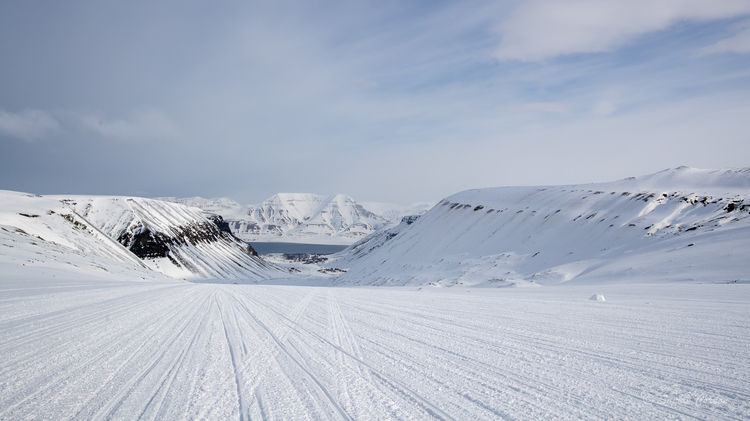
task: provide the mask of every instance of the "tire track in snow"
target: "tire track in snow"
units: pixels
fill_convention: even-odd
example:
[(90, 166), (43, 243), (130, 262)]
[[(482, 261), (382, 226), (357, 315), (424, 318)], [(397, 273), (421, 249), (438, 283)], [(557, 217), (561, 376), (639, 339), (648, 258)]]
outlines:
[(221, 322), (223, 327), (224, 335), (230, 355), (231, 361), (233, 367), (237, 398), (238, 399), (239, 417), (241, 421), (249, 419), (248, 405), (245, 398), (244, 387), (245, 382), (241, 378), (242, 371), (240, 358), (236, 343), (230, 338), (234, 338), (239, 333), (239, 329), (235, 329), (230, 336), (228, 329), (228, 324), (227, 320), (224, 316), (224, 312), (216, 297), (214, 297), (216, 305), (220, 307), (219, 313), (221, 317)]
[[(188, 344), (184, 346), (177, 358), (169, 369), (163, 373), (161, 377), (156, 383), (155, 388), (150, 392), (151, 397), (146, 404), (137, 419), (145, 419), (149, 407), (155, 407), (153, 420), (160, 417), (165, 401), (173, 385), (179, 371), (183, 369), (188, 355), (194, 351), (194, 346), (198, 337), (205, 333), (204, 326), (206, 324), (208, 311), (195, 312), (200, 319), (195, 333)], [(208, 303), (209, 311), (213, 303)]]
[[(315, 375), (311, 371), (304, 362), (294, 356), (287, 345), (278, 337), (273, 332), (268, 326), (264, 323), (241, 301), (235, 296), (231, 296), (245, 311), (268, 335), (273, 341), (284, 356), (304, 373), (314, 384), (319, 392), (324, 396), (328, 406), (342, 419), (347, 420), (351, 420), (351, 418), (333, 397), (331, 393)], [(295, 322), (280, 313), (274, 309), (270, 310), (291, 322), (294, 326)], [(292, 314), (298, 318), (301, 311)], [(291, 347), (298, 353), (300, 352), (290, 344)], [(333, 413), (329, 412), (326, 414), (330, 417)], [(309, 298), (308, 302), (313, 298)]]
[[(438, 407), (421, 396), (416, 392), (403, 383), (389, 376), (367, 363), (350, 352), (336, 345), (325, 338), (313, 332), (290, 320), (293, 325), (294, 330), (301, 334), (306, 334), (311, 336), (339, 351), (370, 371), (375, 376), (387, 384), (393, 389), (397, 391), (404, 392), (409, 396), (434, 418), (446, 420), (453, 420), (453, 418)], [(277, 312), (280, 317), (287, 317)]]
[[(137, 336), (141, 336), (147, 332), (139, 331), (133, 332), (130, 337), (119, 340), (105, 346), (100, 350), (84, 360), (78, 360), (65, 368), (65, 374), (60, 374), (59, 372), (42, 386), (37, 388), (32, 392), (27, 394), (20, 400), (4, 408), (0, 415), (9, 413), (27, 402), (36, 399), (44, 393), (48, 391), (53, 390), (61, 384), (66, 383), (72, 378), (78, 381), (82, 380), (81, 372), (87, 370), (92, 366), (104, 360), (121, 349), (123, 343), (133, 343), (137, 344), (136, 349), (127, 358), (126, 363), (132, 359), (134, 355), (141, 351), (151, 340), (161, 332), (161, 327), (166, 325), (179, 317), (176, 313), (164, 320), (146, 336), (133, 341), (131, 340)], [(113, 372), (103, 384), (98, 388), (97, 393), (103, 388), (105, 384), (115, 376), (118, 372)], [(85, 325), (86, 323), (78, 323), (74, 320), (68, 321), (62, 326), (75, 325)], [(84, 320), (89, 320), (92, 318), (87, 316), (80, 319)], [(87, 404), (83, 404), (79, 412), (85, 408)], [(101, 312), (96, 312), (100, 316), (97, 320), (101, 320)], [(187, 303), (180, 303), (184, 309)], [(49, 333), (57, 333), (55, 329)], [(193, 303), (191, 299), (187, 304)], [(84, 338), (89, 335), (83, 335)], [(134, 306), (131, 308), (138, 308)]]
[[(272, 360), (276, 359), (280, 351), (269, 337), (268, 347), (258, 341), (251, 346), (243, 344), (241, 348), (236, 346), (235, 361), (239, 366), (232, 365), (233, 388), (225, 389), (225, 393), (236, 392), (238, 383), (241, 390), (240, 397), (253, 396), (249, 399), (245, 399), (245, 413), (252, 419), (258, 418), (249, 415), (264, 414), (261, 419), (266, 419), (273, 416), (268, 407), (262, 403), (261, 397), (264, 392), (263, 382), (266, 377), (273, 374), (271, 370)], [(222, 340), (227, 342), (227, 335), (224, 331), (225, 321), (233, 321), (229, 334), (230, 339), (236, 337), (243, 338), (247, 335), (242, 332), (251, 332), (256, 335), (268, 335), (266, 331), (250, 319), (239, 315), (247, 313), (247, 309), (239, 306), (238, 297), (250, 299), (244, 292), (249, 290), (216, 285), (215, 287), (219, 289), (216, 293), (219, 298), (216, 303), (219, 312), (223, 312), (227, 319), (219, 320)], [(310, 291), (303, 298), (294, 305), (289, 313), (291, 317), (298, 319), (318, 291)], [(219, 404), (223, 397), (219, 396), (206, 406), (212, 407)], [(283, 327), (276, 330), (285, 335), (289, 327)], [(206, 411), (201, 411), (197, 418), (205, 418)], [(256, 304), (262, 307), (269, 305), (270, 300), (266, 300), (263, 304)]]
[[(109, 419), (138, 386), (156, 367), (160, 362), (164, 361), (168, 351), (172, 349), (185, 332), (193, 325), (194, 329), (191, 333), (189, 342), (187, 346), (183, 346), (177, 358), (170, 363), (170, 371), (180, 362), (191, 346), (200, 332), (200, 324), (196, 327), (191, 323), (209, 299), (209, 297), (205, 297), (203, 301), (197, 306), (193, 310), (184, 320), (182, 324), (174, 334), (165, 341), (156, 352), (152, 353), (153, 357), (145, 364), (147, 365), (129, 379), (119, 390), (97, 413), (93, 415), (92, 420), (100, 420)], [(127, 365), (131, 365), (130, 362), (133, 358), (129, 358), (118, 367), (115, 371), (113, 377), (122, 372)]]
[[(693, 375), (708, 374), (700, 370), (690, 370), (686, 367), (670, 364), (661, 358), (657, 361), (642, 359), (632, 354), (626, 359), (613, 357), (621, 354), (610, 354), (610, 349), (598, 350), (585, 342), (576, 347), (560, 346), (569, 338), (551, 338), (544, 334), (528, 335), (533, 331), (517, 329), (514, 334), (516, 346), (526, 343), (533, 344), (533, 347), (523, 346), (517, 348), (524, 354), (536, 354), (542, 359), (549, 359), (551, 355), (554, 362), (554, 355), (565, 356), (573, 356), (570, 361), (588, 365), (598, 361), (607, 372), (617, 371), (632, 377), (643, 371), (643, 367), (651, 368), (656, 364), (662, 365), (667, 368), (663, 371), (669, 375), (663, 378), (657, 373), (657, 380), (664, 382), (672, 382), (680, 377), (674, 377), (677, 372), (685, 372)], [(541, 396), (549, 395), (550, 391), (554, 391), (554, 395), (571, 398), (567, 390), (553, 385), (542, 378), (535, 378), (533, 384), (527, 381), (523, 382), (531, 388), (536, 388)], [(438, 339), (427, 339), (421, 342), (421, 346), (429, 346), (443, 342)], [(484, 369), (496, 376), (501, 374), (497, 366), (487, 365)], [(393, 349), (383, 349), (383, 356), (391, 356), (398, 352)], [(587, 376), (586, 371), (586, 366), (581, 365), (579, 371), (583, 377)], [(505, 371), (510, 377), (521, 380), (525, 377), (514, 376), (513, 371)], [(433, 329), (428, 325), (421, 325), (417, 330), (421, 331)], [(408, 318), (412, 323), (417, 322), (421, 317), (412, 316)], [(411, 337), (404, 335), (401, 341), (414, 341)], [(430, 367), (424, 366), (415, 370), (422, 373)], [(405, 353), (399, 362), (408, 359), (409, 355)], [(477, 331), (487, 337), (487, 329)], [(460, 326), (461, 330), (474, 329), (467, 326)], [(600, 379), (592, 376), (591, 380), (602, 383)], [(452, 324), (443, 322), (440, 326), (447, 327)], [(454, 354), (455, 358), (460, 358), (462, 354)], [(473, 370), (466, 368), (461, 373)], [(453, 312), (447, 309), (445, 313), (449, 314)], [(691, 380), (689, 388), (694, 388)], [(440, 355), (444, 350), (434, 353)], [(449, 358), (446, 363), (453, 362)], [(544, 386), (540, 390), (537, 386)], [(394, 343), (392, 340), (385, 343)], [(504, 336), (510, 336), (505, 332)], [(577, 405), (583, 403), (579, 401)]]
[[(153, 290), (121, 297), (107, 299), (83, 306), (78, 306), (28, 318), (29, 319), (10, 322), (0, 325), (0, 331), (7, 331), (20, 332), (10, 339), (7, 333), (3, 334), (6, 338), (0, 346), (0, 352), (7, 355), (11, 349), (27, 349), (26, 354), (17, 354), (13, 357), (8, 357), (8, 362), (28, 360), (28, 356), (39, 351), (37, 347), (27, 346), (30, 344), (51, 336), (56, 336), (60, 332), (66, 332), (78, 330), (91, 323), (99, 322), (103, 319), (114, 318), (131, 314), (133, 309), (143, 306), (144, 299), (153, 297)], [(33, 327), (41, 323), (45, 327), (33, 329)], [(0, 370), (0, 376), (5, 375), (5, 369)], [(81, 316), (75, 317), (80, 313), (85, 313)], [(9, 368), (14, 367), (10, 363)]]

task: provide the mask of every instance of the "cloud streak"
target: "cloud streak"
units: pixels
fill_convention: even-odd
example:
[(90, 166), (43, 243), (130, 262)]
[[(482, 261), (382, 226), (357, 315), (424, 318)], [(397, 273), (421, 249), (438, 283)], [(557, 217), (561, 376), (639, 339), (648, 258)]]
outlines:
[(493, 56), (499, 60), (516, 60), (524, 62), (542, 61), (556, 57), (579, 54), (608, 52), (633, 41), (642, 35), (664, 30), (681, 22), (700, 22), (737, 17), (750, 14), (750, 2), (742, 0), (569, 0), (532, 0), (523, 2), (504, 20), (496, 28), (502, 39)]
[(534, 113), (538, 112), (555, 113), (566, 113), (570, 111), (571, 105), (566, 103), (550, 102), (535, 102), (531, 103), (515, 104), (499, 108), (501, 111), (517, 113), (528, 113), (526, 112)]
[(118, 119), (111, 119), (95, 114), (80, 115), (79, 117), (82, 124), (85, 129), (92, 131), (106, 138), (122, 140), (142, 140), (165, 139), (175, 138), (180, 134), (176, 124), (161, 111), (153, 108), (145, 108), (141, 107), (134, 110), (132, 119), (128, 120)]
[(60, 131), (61, 127), (57, 120), (48, 112), (42, 110), (32, 109), (26, 109), (17, 113), (7, 112), (0, 109), (0, 131), (14, 137), (27, 141), (33, 141), (51, 133)]
[[(696, 52), (695, 56), (700, 57), (713, 54), (730, 53), (744, 54), (750, 52), (750, 28), (747, 28), (726, 39), (721, 40), (714, 44), (700, 49)], [(745, 22), (745, 26), (750, 26), (750, 22)]]

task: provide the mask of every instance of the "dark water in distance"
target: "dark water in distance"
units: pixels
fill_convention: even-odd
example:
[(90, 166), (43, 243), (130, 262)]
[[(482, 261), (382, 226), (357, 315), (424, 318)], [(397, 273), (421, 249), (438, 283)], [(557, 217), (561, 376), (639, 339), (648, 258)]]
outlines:
[(332, 254), (341, 251), (349, 246), (343, 245), (317, 244), (294, 243), (272, 242), (248, 242), (259, 254), (280, 253), (307, 253)]

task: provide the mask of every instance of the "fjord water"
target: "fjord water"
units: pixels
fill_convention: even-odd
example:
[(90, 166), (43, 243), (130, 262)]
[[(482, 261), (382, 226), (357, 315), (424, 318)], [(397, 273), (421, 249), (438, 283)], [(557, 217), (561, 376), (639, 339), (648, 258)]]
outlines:
[(297, 243), (275, 242), (248, 242), (259, 254), (284, 253), (288, 253), (292, 254), (297, 253), (326, 254), (332, 254), (343, 250), (349, 246), (345, 245), (319, 244)]

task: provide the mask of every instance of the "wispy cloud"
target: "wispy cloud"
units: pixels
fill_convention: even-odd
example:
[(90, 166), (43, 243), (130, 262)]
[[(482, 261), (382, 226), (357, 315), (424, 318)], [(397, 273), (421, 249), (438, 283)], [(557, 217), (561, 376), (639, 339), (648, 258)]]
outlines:
[(57, 120), (48, 112), (42, 110), (32, 109), (27, 109), (17, 113), (7, 112), (0, 109), (0, 131), (12, 136), (28, 141), (32, 141), (53, 132), (59, 131), (61, 128)]
[[(238, 191), (237, 201), (251, 203), (283, 190), (348, 193), (362, 199), (413, 202), (479, 186), (549, 182), (565, 171), (591, 181), (621, 177), (610, 172), (614, 162), (636, 173), (680, 165), (693, 153), (692, 166), (734, 165), (747, 155), (747, 126), (741, 116), (750, 97), (750, 55), (742, 54), (750, 9), (749, 0), (495, 0), (420, 2), (373, 0), (346, 2), (284, 0), (276, 2), (233, 2), (208, 13), (198, 1), (174, 9), (167, 4), (104, 2), (93, 8), (48, 4), (53, 12), (43, 13), (30, 2), (1, 2), (0, 39), (22, 39), (24, 44), (0, 43), (0, 80), (14, 81), (0, 85), (0, 108), (55, 110), (47, 119), (4, 113), (0, 135), (33, 139), (56, 133), (54, 148), (45, 142), (7, 142), (0, 156), (0, 179), (20, 178), (10, 164), (34, 165), (41, 186), (52, 178), (70, 184), (98, 184), (118, 195), (147, 188), (148, 194), (216, 196)], [(709, 96), (713, 101), (698, 101), (686, 112), (680, 103)], [(648, 150), (652, 167), (637, 167)], [(105, 167), (110, 179), (89, 176)], [(717, 115), (722, 100), (732, 106)], [(639, 152), (631, 148), (634, 139), (641, 143)], [(155, 180), (160, 180), (163, 191), (155, 192)], [(612, 150), (631, 154), (623, 160)], [(700, 50), (706, 58), (697, 59), (693, 53)]]
[(750, 14), (750, 2), (743, 0), (571, 0), (532, 0), (524, 2), (496, 27), (502, 39), (494, 55), (498, 60), (541, 61), (554, 57), (576, 54), (606, 52), (630, 42), (642, 35), (666, 29), (680, 22), (699, 22), (736, 17)]
[(746, 21), (744, 24), (745, 29), (728, 38), (721, 40), (714, 44), (700, 49), (696, 53), (697, 57), (713, 54), (724, 53), (737, 53), (742, 54), (750, 52), (750, 21)]
[(565, 113), (570, 111), (571, 105), (566, 103), (554, 102), (534, 102), (530, 103), (515, 104), (499, 108), (502, 111), (508, 112), (525, 113), (527, 112), (532, 113), (538, 112), (557, 113)]
[(177, 136), (179, 131), (175, 123), (161, 111), (153, 108), (139, 108), (134, 110), (132, 118), (128, 120), (122, 119), (112, 119), (104, 117), (100, 115), (92, 114), (81, 115), (80, 119), (84, 127), (105, 137), (110, 138), (124, 140), (154, 139), (165, 138), (173, 138)]

